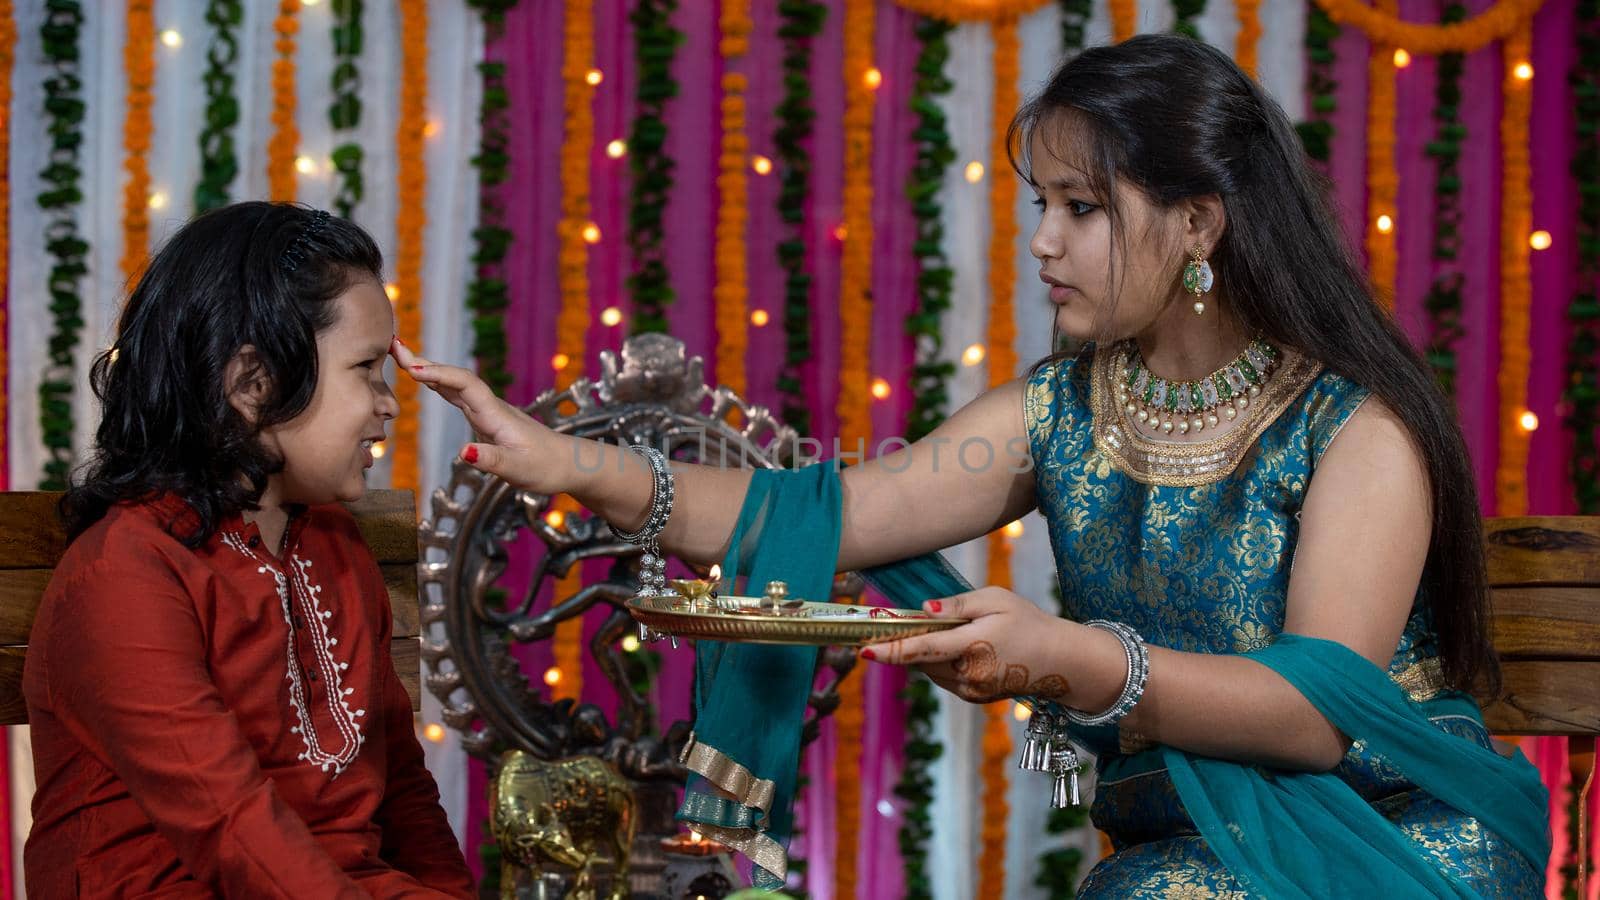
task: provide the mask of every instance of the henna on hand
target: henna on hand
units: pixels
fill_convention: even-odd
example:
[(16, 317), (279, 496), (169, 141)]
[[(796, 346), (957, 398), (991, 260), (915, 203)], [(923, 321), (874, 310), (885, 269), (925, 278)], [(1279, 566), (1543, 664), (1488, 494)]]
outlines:
[(1030, 672), (1027, 666), (1019, 664), (1002, 664), (993, 645), (986, 641), (976, 641), (966, 647), (949, 665), (957, 679), (955, 693), (963, 699), (976, 703), (987, 703), (1022, 695), (1033, 695), (1045, 699), (1058, 699), (1067, 695), (1070, 689), (1066, 677), (1056, 674), (1046, 675), (1030, 683)]

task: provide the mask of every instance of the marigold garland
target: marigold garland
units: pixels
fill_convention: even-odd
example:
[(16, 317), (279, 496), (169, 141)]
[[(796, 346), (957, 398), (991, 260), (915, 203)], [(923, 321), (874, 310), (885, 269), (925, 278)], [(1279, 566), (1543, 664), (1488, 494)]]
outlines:
[(1257, 77), (1259, 41), (1263, 33), (1259, 12), (1259, 0), (1235, 0), (1235, 8), (1236, 18), (1239, 24), (1234, 53), (1235, 62), (1245, 73), (1253, 78)]
[(1359, 0), (1315, 0), (1335, 22), (1352, 26), (1363, 32), (1372, 43), (1392, 47), (1403, 47), (1413, 54), (1472, 53), (1494, 41), (1506, 38), (1529, 21), (1545, 0), (1498, 0), (1494, 6), (1463, 22), (1442, 25), (1409, 23), (1400, 20), (1393, 5), (1381, 4), (1375, 8)]
[(954, 23), (975, 22), (992, 22), (1004, 19), (1016, 19), (1036, 11), (1049, 4), (1052, 0), (895, 0), (896, 5), (926, 17)]
[[(0, 372), (9, 372), (7, 315), (9, 300), (9, 225), (10, 197), (9, 158), (13, 67), (17, 34), (12, 0), (0, 0)], [(9, 412), (7, 391), (0, 389), (0, 491), (9, 487), (9, 446), (7, 439)]]
[[(419, 354), (424, 352), (422, 338), (422, 269), (426, 215), (426, 184), (425, 141), (428, 44), (427, 0), (400, 0), (401, 68), (408, 75), (401, 80), (395, 149), (397, 161), (397, 193), (395, 275), (398, 294), (395, 302), (398, 336)], [(401, 410), (393, 425), (391, 482), (394, 488), (417, 491), (420, 484), (418, 445), (420, 407), (416, 382), (403, 378), (396, 381), (396, 395)]]
[(1137, 33), (1137, 7), (1136, 0), (1109, 0), (1109, 9), (1112, 22), (1112, 31), (1113, 41), (1119, 43), (1129, 39)]
[(1527, 138), (1532, 106), (1532, 80), (1516, 77), (1516, 66), (1529, 62), (1532, 42), (1531, 23), (1525, 22), (1508, 37), (1503, 46), (1504, 70), (1503, 105), (1500, 132), (1502, 160), (1501, 288), (1500, 355), (1498, 381), (1500, 404), (1500, 439), (1496, 481), (1496, 516), (1526, 515), (1527, 508), (1526, 484), (1529, 435), (1520, 420), (1526, 408), (1528, 380), (1531, 363), (1530, 337), (1531, 277), (1528, 237), (1532, 223), (1531, 169)]
[[(742, 395), (746, 393), (746, 355), (748, 343), (747, 301), (748, 285), (745, 232), (749, 213), (746, 169), (750, 144), (745, 130), (747, 78), (743, 72), (725, 71), (722, 78), (721, 145), (717, 183), (719, 200), (714, 251), (716, 285), (713, 290), (717, 341), (716, 354), (716, 378), (718, 383)], [(723, 0), (719, 22), (721, 37), (718, 50), (727, 66), (747, 54), (752, 26), (748, 0)]]
[[(590, 322), (588, 264), (588, 246), (583, 233), (590, 220), (590, 154), (594, 136), (592, 105), (594, 88), (586, 81), (594, 58), (594, 29), (592, 5), (584, 0), (564, 0), (562, 79), (563, 83), (564, 133), (560, 154), (561, 216), (558, 226), (558, 282), (561, 301), (557, 319), (557, 350), (566, 364), (556, 369), (556, 390), (569, 389), (585, 365), (587, 332)], [(580, 698), (582, 689), (582, 618), (571, 618), (558, 624), (553, 639), (554, 663), (561, 676), (551, 693), (553, 700)], [(557, 603), (582, 589), (582, 565), (574, 565), (556, 584)], [(577, 507), (568, 497), (558, 497), (555, 507), (571, 516)]]
[[(1371, 280), (1381, 302), (1393, 308), (1397, 269), (1396, 251), (1398, 175), (1395, 165), (1396, 92), (1395, 88), (1396, 70), (1393, 63), (1394, 46), (1374, 42), (1369, 49), (1369, 93), (1367, 123), (1367, 214), (1365, 243)], [(1399, 0), (1378, 0), (1381, 8), (1392, 10), (1397, 8)]]
[[(299, 136), (295, 116), (296, 106), (294, 53), (298, 28), (297, 11), (302, 5), (300, 0), (280, 0), (279, 11), (274, 22), (276, 56), (272, 65), (272, 118), (273, 132), (269, 139), (267, 170), (270, 200), (279, 201), (293, 201), (296, 195), (295, 159), (299, 142)], [(402, 79), (402, 95), (406, 91), (410, 78)]]
[(127, 3), (123, 61), (127, 82), (123, 131), (125, 183), (123, 189), (123, 249), (119, 265), (124, 282), (131, 291), (147, 261), (149, 249), (149, 205), (150, 183), (148, 159), (154, 127), (152, 112), (157, 37), (154, 17), (153, 0), (131, 0)]
[[(871, 296), (873, 228), (872, 150), (875, 86), (866, 82), (873, 65), (875, 26), (875, 0), (845, 0), (843, 11), (843, 75), (845, 82), (844, 140), (842, 201), (844, 234), (840, 276), (841, 361), (839, 374), (838, 435), (846, 453), (863, 452), (872, 438), (870, 379), (870, 356), (873, 306)], [(841, 766), (835, 765), (837, 847), (834, 895), (841, 898), (855, 896), (861, 800), (859, 780), (848, 774), (839, 778)], [(864, 672), (839, 683), (841, 701), (835, 716), (837, 746), (859, 753), (864, 729)]]
[[(994, 84), (989, 171), (997, 174), (990, 181), (990, 237), (988, 250), (989, 316), (986, 339), (989, 386), (994, 387), (1014, 379), (1017, 363), (1014, 301), (1017, 181), (1000, 175), (1009, 171), (1007, 135), (1011, 114), (1019, 106), (1020, 41), (1016, 19), (1002, 19), (992, 24)], [(978, 896), (1000, 896), (1005, 890), (1005, 849), (1008, 817), (1007, 790), (1007, 760), (1011, 751), (1009, 701), (986, 705), (981, 770), (984, 800), (978, 866)], [(993, 586), (1011, 588), (1010, 539), (999, 530), (987, 538), (987, 581)]]

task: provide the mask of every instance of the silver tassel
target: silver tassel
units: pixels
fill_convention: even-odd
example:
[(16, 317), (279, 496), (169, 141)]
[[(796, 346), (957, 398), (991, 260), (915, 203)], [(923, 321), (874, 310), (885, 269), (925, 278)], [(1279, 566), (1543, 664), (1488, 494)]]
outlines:
[(1018, 768), (1026, 771), (1043, 772), (1048, 770), (1052, 747), (1051, 738), (1051, 723), (1048, 716), (1036, 711), (1030, 718), (1023, 750), (1018, 763)]
[(1051, 756), (1051, 770), (1055, 777), (1052, 795), (1052, 808), (1061, 809), (1080, 805), (1079, 779), (1078, 770), (1079, 760), (1071, 745), (1064, 745), (1053, 749)]

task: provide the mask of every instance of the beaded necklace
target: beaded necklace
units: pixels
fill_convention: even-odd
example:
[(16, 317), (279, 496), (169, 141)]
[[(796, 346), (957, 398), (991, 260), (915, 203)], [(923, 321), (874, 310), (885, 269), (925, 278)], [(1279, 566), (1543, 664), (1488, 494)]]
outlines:
[(1117, 383), (1117, 401), (1131, 418), (1167, 434), (1196, 432), (1215, 427), (1222, 421), (1231, 421), (1258, 396), (1281, 360), (1281, 354), (1263, 339), (1257, 338), (1236, 358), (1212, 374), (1195, 381), (1173, 381), (1154, 375), (1145, 365), (1137, 346), (1130, 341), (1123, 349), (1119, 369), (1123, 376)]

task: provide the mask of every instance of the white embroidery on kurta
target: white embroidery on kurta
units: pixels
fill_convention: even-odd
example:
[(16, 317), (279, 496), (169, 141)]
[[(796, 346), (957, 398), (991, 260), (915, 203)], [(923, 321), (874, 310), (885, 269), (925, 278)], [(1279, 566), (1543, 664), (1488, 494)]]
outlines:
[[(290, 731), (301, 736), (305, 750), (299, 757), (337, 778), (355, 759), (365, 739), (358, 720), (366, 716), (365, 708), (352, 709), (348, 701), (355, 689), (343, 687), (342, 678), (349, 665), (332, 654), (339, 640), (330, 634), (327, 623), (333, 611), (321, 609), (320, 602), (321, 586), (313, 583), (306, 573), (313, 563), (292, 553), (289, 558), (287, 577), (279, 567), (267, 562), (234, 533), (226, 532), (221, 535), (224, 544), (259, 564), (258, 572), (273, 576), (287, 630), (286, 657), (287, 679), (290, 683), (290, 703), (300, 723)], [(330, 753), (322, 746), (307, 698), (308, 691), (297, 664), (293, 603), (296, 594), (302, 600), (315, 665), (327, 680), (327, 702), (328, 710), (343, 743), (338, 753)]]

